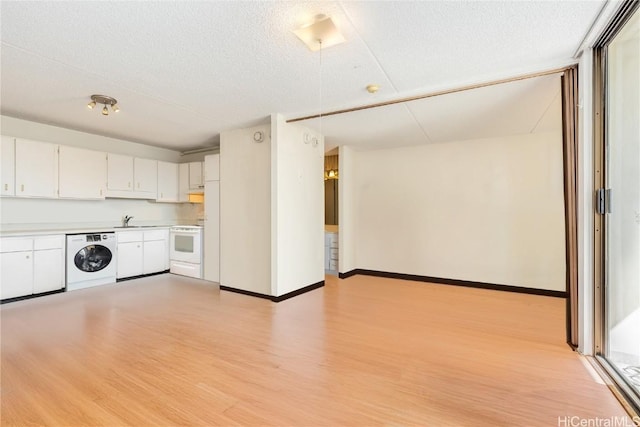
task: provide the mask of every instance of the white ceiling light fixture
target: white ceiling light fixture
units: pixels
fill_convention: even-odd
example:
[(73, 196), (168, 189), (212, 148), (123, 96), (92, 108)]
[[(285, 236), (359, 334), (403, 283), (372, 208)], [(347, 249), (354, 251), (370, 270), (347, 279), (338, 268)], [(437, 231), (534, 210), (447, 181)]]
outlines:
[(314, 17), (313, 22), (306, 24), (295, 30), (293, 30), (294, 34), (313, 52), (340, 44), (346, 41), (344, 37), (340, 32), (331, 18), (323, 14), (319, 14)]
[(113, 112), (119, 112), (120, 110), (116, 99), (112, 97), (101, 95), (94, 94), (90, 96), (91, 100), (87, 105), (88, 109), (92, 109), (98, 104), (103, 104), (102, 115), (109, 116), (109, 110), (106, 106), (110, 106)]

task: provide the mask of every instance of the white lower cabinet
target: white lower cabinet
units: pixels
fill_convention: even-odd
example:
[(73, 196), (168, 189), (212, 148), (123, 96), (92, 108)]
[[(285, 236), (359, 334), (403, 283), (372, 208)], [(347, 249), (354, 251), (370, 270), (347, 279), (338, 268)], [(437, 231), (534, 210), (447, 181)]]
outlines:
[(64, 288), (64, 251), (61, 249), (47, 249), (45, 250), (34, 250), (33, 289), (34, 294), (52, 291)]
[(168, 244), (169, 238), (169, 232), (166, 228), (162, 230), (145, 231), (143, 236), (144, 242), (143, 269), (144, 274), (148, 274), (155, 273), (167, 270), (169, 266)]
[(143, 233), (139, 231), (116, 232), (117, 242), (117, 279), (143, 275)]
[(1, 272), (0, 299), (14, 298), (63, 289), (65, 285), (64, 266), (65, 240), (63, 235), (49, 235), (33, 237), (13, 237), (0, 239), (0, 262)]
[(118, 255), (117, 258), (117, 279), (131, 277), (141, 275), (143, 274), (143, 254), (142, 241), (136, 242), (118, 243), (117, 248)]
[(0, 299), (13, 298), (32, 294), (33, 282), (33, 251), (27, 251), (4, 253), (0, 253), (1, 274)]
[(120, 279), (161, 272), (167, 270), (169, 262), (168, 248), (169, 234), (168, 229), (154, 229), (145, 231), (125, 231), (117, 232), (117, 279)]

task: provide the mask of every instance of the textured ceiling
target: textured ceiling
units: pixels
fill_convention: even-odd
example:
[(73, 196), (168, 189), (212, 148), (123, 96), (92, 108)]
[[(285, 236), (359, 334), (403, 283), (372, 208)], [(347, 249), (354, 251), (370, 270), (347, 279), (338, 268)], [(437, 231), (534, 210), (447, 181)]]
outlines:
[[(276, 111), (289, 118), (400, 97), (575, 63), (572, 55), (604, 3), (600, 1), (327, 2), (218, 2), (1, 2), (1, 108), (2, 114), (158, 146), (183, 150), (216, 144), (221, 131), (258, 124)], [(359, 129), (358, 112), (340, 118), (354, 124), (342, 126), (343, 135), (327, 135), (328, 142), (345, 143), (347, 135), (369, 133), (372, 146), (389, 144), (389, 138), (409, 144), (450, 138), (461, 121), (443, 120), (458, 111), (467, 117), (474, 107), (451, 100), (435, 105), (398, 106), (370, 113), (377, 123)], [(348, 42), (323, 51), (321, 67), (320, 53), (312, 53), (290, 32), (320, 12), (332, 17)], [(118, 98), (122, 112), (106, 117), (85, 107), (94, 92)], [(509, 97), (492, 90), (484, 96), (495, 96), (500, 110)], [(376, 95), (367, 94), (364, 87), (372, 82), (382, 86)], [(459, 101), (492, 105), (494, 100), (483, 97)], [(508, 117), (500, 116), (501, 121), (510, 125)]]
[(308, 126), (322, 131), (328, 141), (326, 150), (338, 145), (348, 144), (359, 149), (372, 149), (393, 146), (404, 146), (476, 139), (562, 130), (561, 79), (560, 74), (555, 74), (448, 94), (409, 102), (324, 117), (321, 124), (319, 119), (303, 121)]

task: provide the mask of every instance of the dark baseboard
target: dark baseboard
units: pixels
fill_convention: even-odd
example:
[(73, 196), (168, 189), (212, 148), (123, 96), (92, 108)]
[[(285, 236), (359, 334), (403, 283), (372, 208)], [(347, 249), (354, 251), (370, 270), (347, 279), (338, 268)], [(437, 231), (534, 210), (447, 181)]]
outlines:
[(227, 287), (229, 286), (220, 285), (220, 290), (222, 290), (241, 294), (260, 298), (267, 299), (273, 302), (280, 302), (285, 300), (302, 294), (324, 286), (325, 282), (321, 281), (302, 288), (288, 293), (280, 296), (273, 296), (250, 291), (235, 288)]
[(536, 295), (548, 296), (562, 298), (567, 298), (567, 292), (514, 286), (493, 284), (480, 282), (461, 280), (441, 278), (408, 274), (397, 273), (363, 269), (356, 269), (344, 274), (345, 278), (355, 275), (355, 274), (415, 281), (426, 282), (437, 284), (442, 284), (467, 287), (503, 291)]
[(24, 300), (55, 294), (60, 293), (62, 293), (66, 291), (66, 287), (61, 289), (47, 292), (41, 293), (22, 296), (13, 298), (9, 298), (1, 300), (0, 303), (1, 304), (9, 303)]
[(120, 282), (125, 281), (142, 278), (144, 277), (148, 277), (162, 274), (169, 273), (169, 270), (164, 270), (164, 271), (134, 276), (123, 278), (117, 279), (116, 282)]
[(325, 281), (323, 280), (313, 284), (277, 297), (272, 297), (272, 301), (276, 302), (280, 302), (285, 300), (302, 294), (319, 288), (325, 286)]
[(256, 297), (265, 299), (272, 300), (273, 297), (269, 295), (245, 290), (236, 288), (229, 287), (227, 286), (221, 285), (219, 286), (220, 290), (227, 291), (240, 294)]
[(350, 277), (356, 275), (358, 270), (355, 269), (344, 273), (339, 273), (338, 276), (341, 279), (345, 279)]

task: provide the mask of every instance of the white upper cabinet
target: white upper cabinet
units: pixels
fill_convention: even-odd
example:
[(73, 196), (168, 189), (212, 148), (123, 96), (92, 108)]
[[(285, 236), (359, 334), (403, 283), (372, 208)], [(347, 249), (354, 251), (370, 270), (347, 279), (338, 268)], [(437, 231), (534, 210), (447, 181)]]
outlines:
[(135, 187), (134, 192), (152, 193), (152, 198), (156, 199), (157, 193), (157, 186), (158, 182), (157, 171), (157, 160), (134, 158), (134, 169)]
[(7, 196), (11, 196), (15, 195), (15, 139), (7, 136), (1, 136), (1, 143), (0, 154), (1, 182), (0, 195)]
[(204, 187), (203, 174), (202, 175), (203, 169), (203, 162), (189, 162), (189, 190), (199, 190), (203, 191)]
[(107, 156), (107, 197), (150, 199), (156, 199), (157, 195), (157, 161), (148, 159), (136, 158), (129, 156), (109, 153)]
[(189, 202), (189, 163), (182, 163), (177, 166), (179, 166), (179, 176), (178, 183), (179, 181), (178, 196), (178, 202)]
[(112, 154), (110, 152), (107, 156), (107, 164), (108, 178), (107, 182), (108, 190), (121, 191), (133, 191), (134, 166), (133, 157), (124, 155)]
[(29, 197), (56, 198), (58, 190), (58, 145), (17, 138), (15, 142), (15, 190), (16, 196)]
[(168, 202), (178, 202), (178, 164), (160, 161), (158, 161), (158, 176), (157, 180), (158, 184), (157, 197), (157, 201)]
[(105, 199), (107, 177), (107, 153), (66, 146), (60, 146), (59, 151), (59, 198), (65, 198), (88, 199)]
[(220, 155), (218, 154), (214, 154), (205, 156), (204, 165), (204, 178), (205, 182), (210, 181), (220, 181), (220, 169), (219, 165)]

